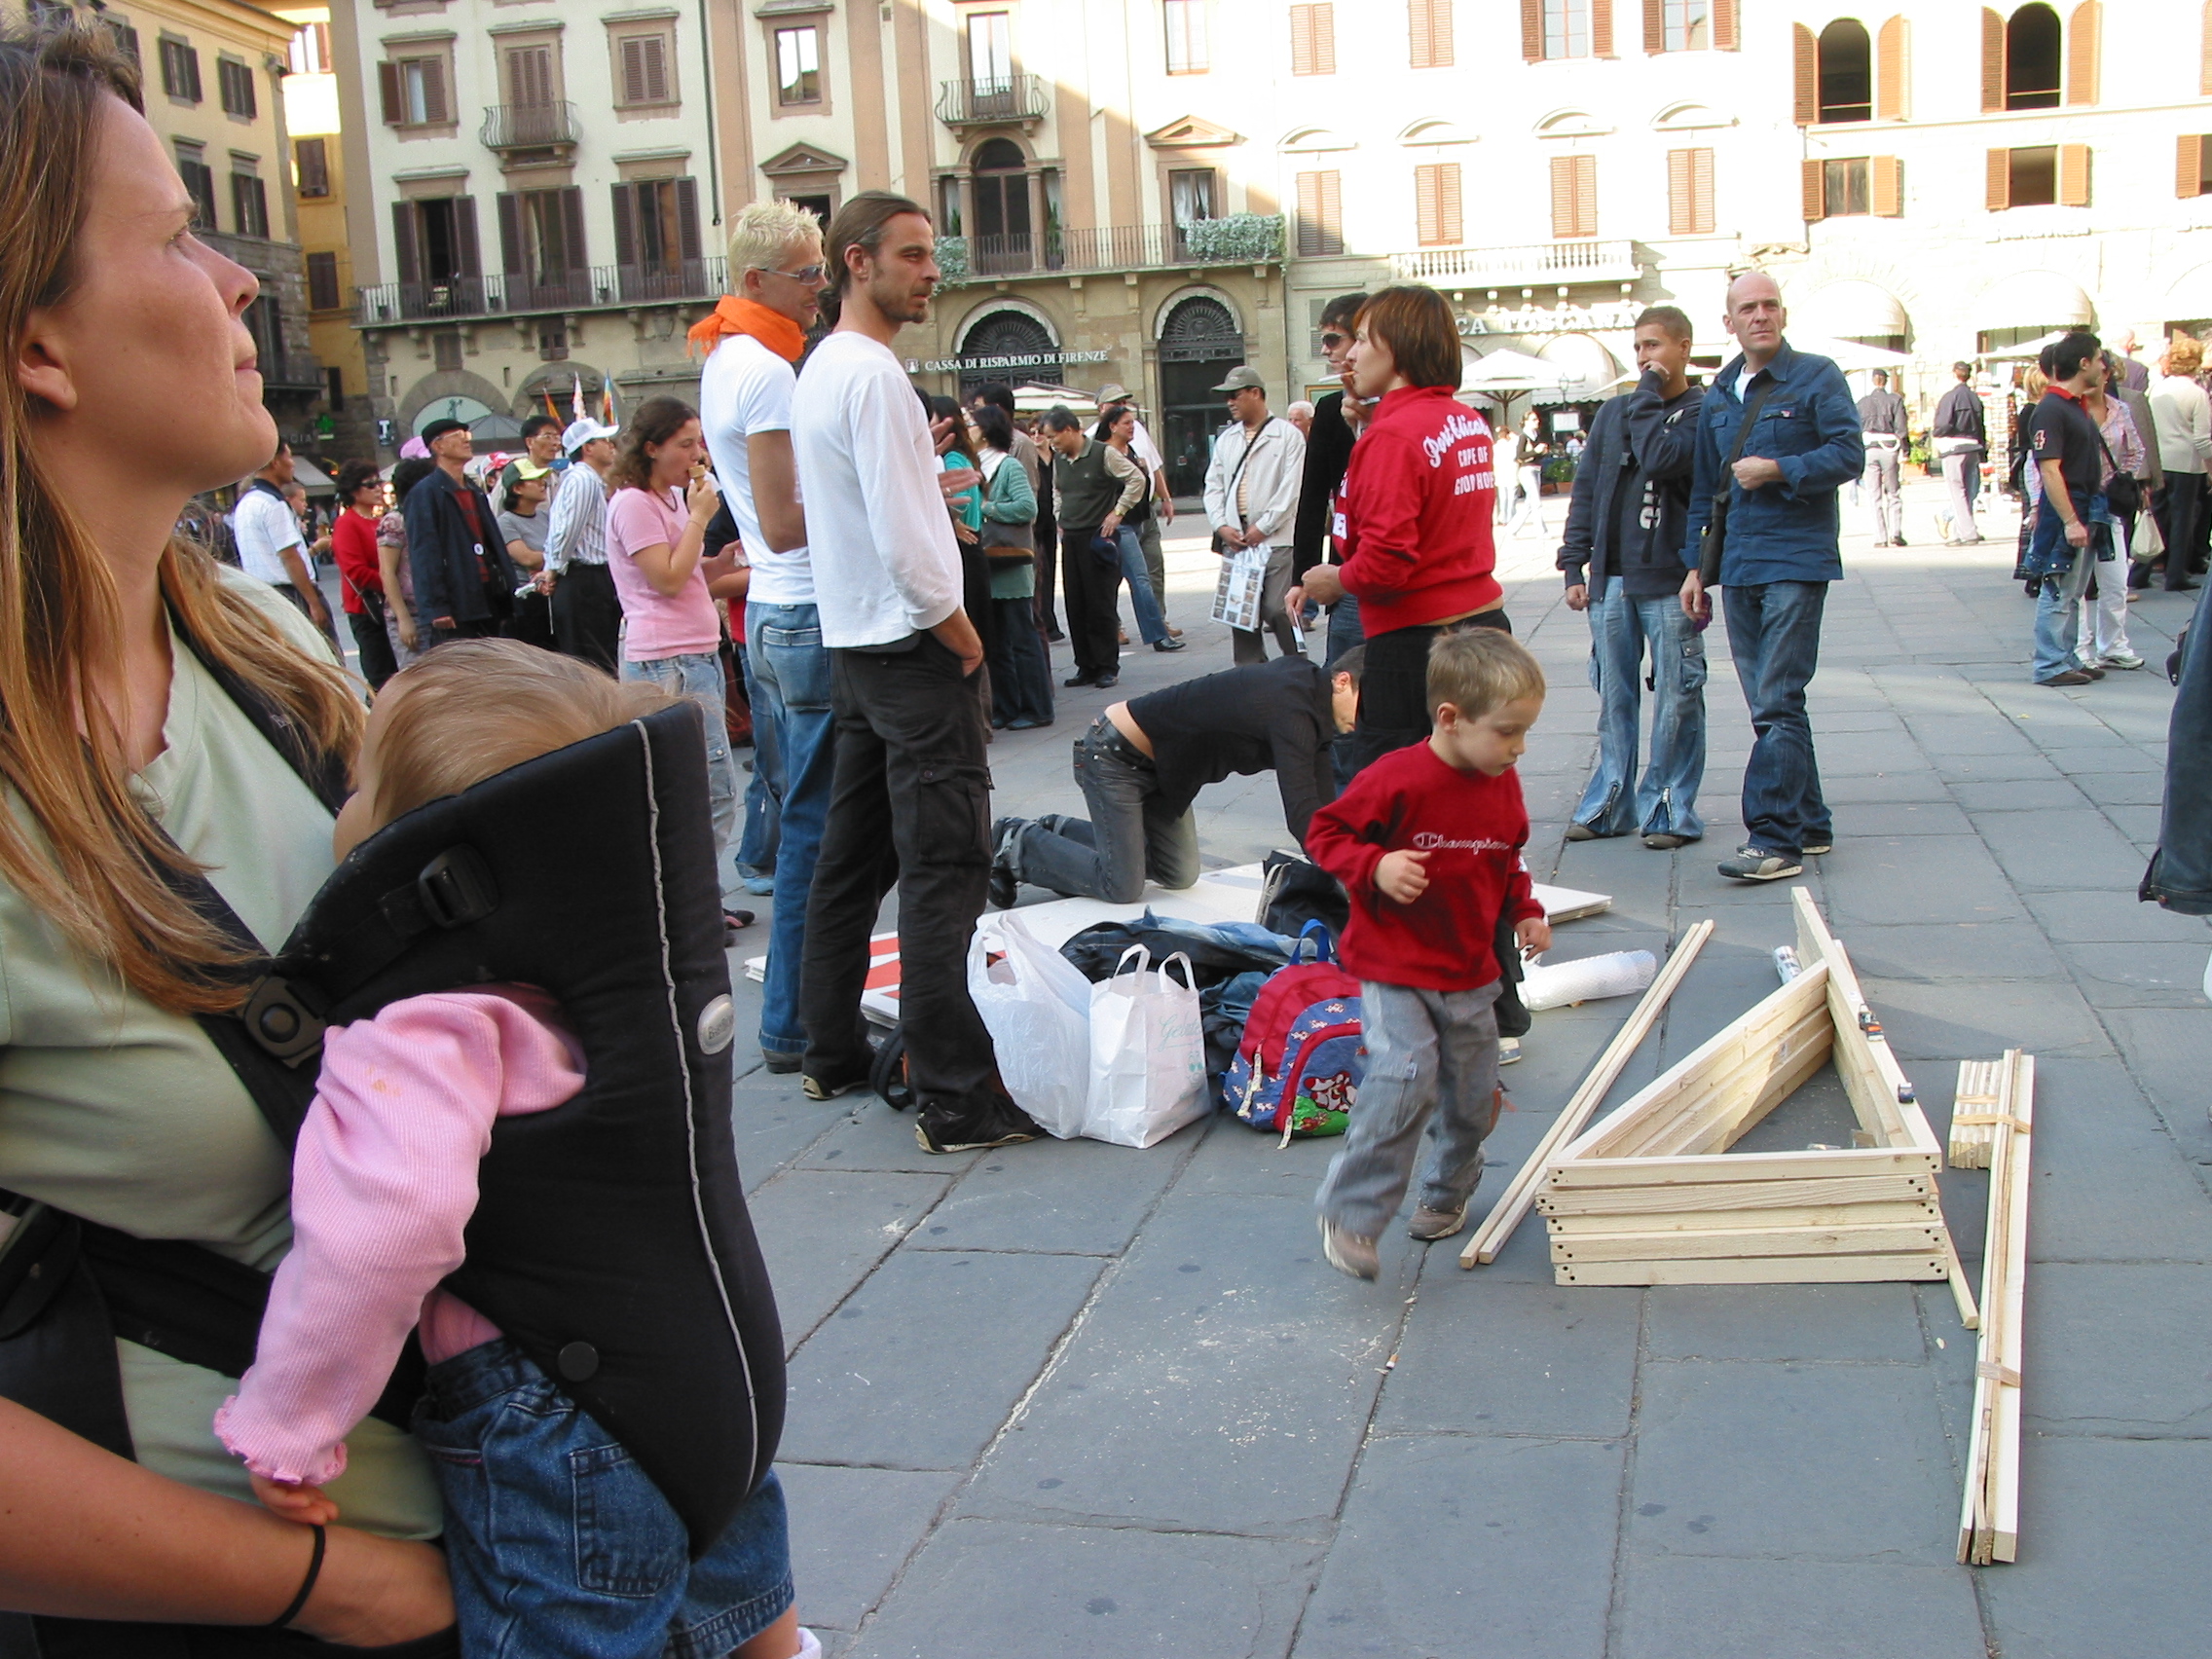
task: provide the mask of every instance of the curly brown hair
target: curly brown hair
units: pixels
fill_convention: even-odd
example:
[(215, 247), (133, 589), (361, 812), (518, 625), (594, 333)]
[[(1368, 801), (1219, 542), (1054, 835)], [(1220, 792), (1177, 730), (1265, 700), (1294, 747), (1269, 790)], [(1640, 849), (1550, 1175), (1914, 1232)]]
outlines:
[(620, 434), (616, 456), (608, 478), (613, 490), (628, 487), (651, 490), (652, 460), (646, 448), (672, 441), (687, 423), (698, 420), (698, 411), (679, 398), (658, 395), (641, 403)]

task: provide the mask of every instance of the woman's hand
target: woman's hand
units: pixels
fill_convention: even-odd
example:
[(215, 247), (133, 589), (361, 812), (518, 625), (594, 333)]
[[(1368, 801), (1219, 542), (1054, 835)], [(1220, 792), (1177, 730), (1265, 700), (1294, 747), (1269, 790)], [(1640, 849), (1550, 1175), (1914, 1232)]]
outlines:
[(397, 619), (397, 626), (400, 639), (405, 648), (412, 652), (420, 649), (419, 635), (416, 625), (411, 615), (402, 614)]
[(256, 1497), (275, 1515), (304, 1526), (328, 1525), (339, 1519), (339, 1506), (317, 1486), (306, 1483), (293, 1484), (275, 1481), (256, 1474), (249, 1474), (250, 1484)]
[(713, 518), (720, 503), (720, 493), (712, 475), (700, 468), (686, 485), (685, 499), (692, 521), (702, 525)]
[(979, 531), (969, 526), (964, 520), (954, 519), (953, 526), (958, 541), (972, 545), (979, 543)]

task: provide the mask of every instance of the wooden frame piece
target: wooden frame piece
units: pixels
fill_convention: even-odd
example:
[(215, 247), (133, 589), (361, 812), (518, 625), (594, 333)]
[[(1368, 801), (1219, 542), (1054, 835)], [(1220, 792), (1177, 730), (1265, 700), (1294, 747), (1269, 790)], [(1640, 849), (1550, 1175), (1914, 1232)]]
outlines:
[(1716, 926), (1709, 918), (1694, 925), (1673, 952), (1625, 1023), (1605, 1050), (1463, 1249), (1458, 1262), (1464, 1270), (1492, 1263), (1530, 1208), (1547, 1167), (1559, 1149), (1579, 1134), (1651, 1027)]
[(2003, 1090), (2010, 1108), (1994, 1126), (1982, 1292), (1983, 1320), (1977, 1351), (1976, 1382), (1957, 1559), (1972, 1566), (2013, 1562), (2017, 1556), (2024, 1293), (2028, 1209), (2032, 1184), (2033, 1057), (2011, 1050), (1996, 1065), (2004, 1068)]
[[(1979, 1317), (1942, 1216), (1936, 1182), (1944, 1155), (1862, 993), (1849, 959), (1802, 886), (1792, 892), (1801, 972), (1604, 1120), (1563, 1146), (1544, 1146), (1535, 1200), (1546, 1217), (1557, 1282), (1629, 1284), (1949, 1280), (1964, 1323), (1973, 1329)], [(1726, 1150), (1831, 1058), (1859, 1122), (1852, 1148), (1737, 1154)], [(1467, 1254), (1482, 1261), (1480, 1234)]]

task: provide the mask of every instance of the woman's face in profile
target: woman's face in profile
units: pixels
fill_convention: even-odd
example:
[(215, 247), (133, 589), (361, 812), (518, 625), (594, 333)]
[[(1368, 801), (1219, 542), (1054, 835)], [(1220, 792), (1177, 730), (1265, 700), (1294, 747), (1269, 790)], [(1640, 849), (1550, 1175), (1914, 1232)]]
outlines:
[(112, 446), (116, 432), (129, 430), (133, 471), (193, 493), (235, 480), (266, 463), (277, 443), (274, 420), (263, 406), (255, 345), (240, 316), (259, 289), (253, 275), (198, 240), (191, 231), (192, 203), (166, 151), (144, 119), (118, 98), (104, 97), (87, 187), (86, 210), (71, 260), (74, 286), (59, 305), (31, 312), (18, 378), (56, 418), (46, 424), (49, 439)]

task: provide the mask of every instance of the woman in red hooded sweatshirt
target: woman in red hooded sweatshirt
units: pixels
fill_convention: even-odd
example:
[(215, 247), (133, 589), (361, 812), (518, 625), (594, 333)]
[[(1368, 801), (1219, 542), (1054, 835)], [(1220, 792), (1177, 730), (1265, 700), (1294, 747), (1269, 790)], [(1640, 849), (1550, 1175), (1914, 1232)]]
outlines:
[(1456, 401), (1462, 362), (1455, 318), (1444, 296), (1427, 286), (1401, 285), (1376, 292), (1359, 313), (1347, 366), (1355, 396), (1381, 399), (1354, 448), (1339, 497), (1334, 531), (1344, 562), (1308, 571), (1304, 598), (1327, 604), (1346, 591), (1358, 597), (1366, 646), (1358, 723), (1350, 739), (1356, 769), (1382, 754), (1424, 740), (1431, 726), (1425, 692), (1428, 649), (1438, 634), (1475, 625), (1511, 631), (1493, 570), (1493, 518), (1495, 493), (1490, 429), (1481, 414)]

